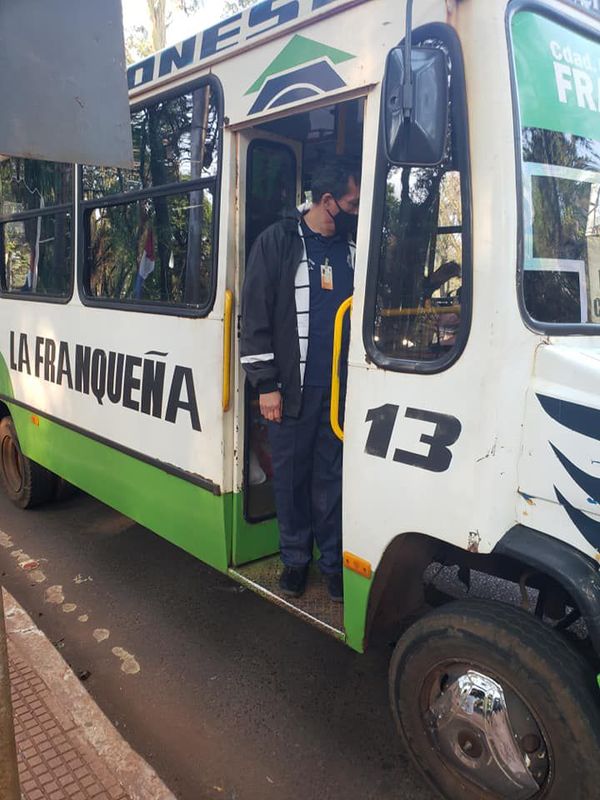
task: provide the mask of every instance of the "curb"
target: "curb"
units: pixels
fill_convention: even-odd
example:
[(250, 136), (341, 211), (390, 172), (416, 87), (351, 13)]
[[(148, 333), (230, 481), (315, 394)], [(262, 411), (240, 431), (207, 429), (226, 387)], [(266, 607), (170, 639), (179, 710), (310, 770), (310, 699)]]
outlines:
[(55, 700), (57, 714), (73, 719), (80, 735), (95, 752), (121, 784), (132, 800), (178, 800), (145, 760), (129, 745), (94, 701), (59, 653), (16, 600), (6, 590), (2, 590), (8, 639), (36, 671)]

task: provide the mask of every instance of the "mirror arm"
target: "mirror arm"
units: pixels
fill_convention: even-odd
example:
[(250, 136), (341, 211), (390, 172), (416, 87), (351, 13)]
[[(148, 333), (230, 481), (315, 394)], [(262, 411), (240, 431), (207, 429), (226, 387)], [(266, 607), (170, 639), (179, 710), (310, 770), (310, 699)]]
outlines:
[(414, 103), (414, 91), (412, 70), (411, 66), (412, 50), (412, 20), (413, 0), (407, 0), (406, 11), (406, 25), (404, 47), (404, 82), (402, 94), (402, 111), (404, 119), (408, 121), (412, 115)]

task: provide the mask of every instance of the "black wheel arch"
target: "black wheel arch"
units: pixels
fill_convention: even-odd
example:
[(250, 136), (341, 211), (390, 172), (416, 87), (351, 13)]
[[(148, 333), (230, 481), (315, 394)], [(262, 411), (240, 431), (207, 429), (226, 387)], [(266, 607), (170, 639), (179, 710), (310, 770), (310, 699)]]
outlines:
[(495, 577), (546, 591), (558, 596), (559, 602), (576, 607), (587, 626), (590, 643), (597, 658), (600, 659), (600, 564), (563, 541), (522, 525), (516, 525), (504, 534), (490, 553), (478, 553), (476, 544), (470, 549), (464, 549), (425, 534), (410, 532), (397, 535), (388, 545), (375, 572), (369, 598), (365, 636), (365, 645), (383, 636), (384, 640), (395, 638), (427, 610), (424, 575), (427, 568), (434, 562), (449, 566), (454, 565), (482, 572)]
[(600, 658), (600, 565), (585, 554), (563, 541), (523, 525), (515, 525), (500, 540), (494, 548), (493, 553), (519, 562), (551, 578), (564, 589), (576, 605), (587, 626), (589, 637), (596, 655)]

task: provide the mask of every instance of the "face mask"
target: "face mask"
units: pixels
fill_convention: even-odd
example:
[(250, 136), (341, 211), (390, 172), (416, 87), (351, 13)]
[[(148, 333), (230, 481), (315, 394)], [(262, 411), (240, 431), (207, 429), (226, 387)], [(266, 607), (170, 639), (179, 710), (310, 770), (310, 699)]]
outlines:
[(337, 235), (346, 238), (349, 234), (353, 240), (356, 238), (358, 216), (350, 213), (341, 208), (339, 204), (335, 198), (333, 198), (338, 208), (338, 213), (334, 216), (330, 214), (335, 226), (335, 231)]

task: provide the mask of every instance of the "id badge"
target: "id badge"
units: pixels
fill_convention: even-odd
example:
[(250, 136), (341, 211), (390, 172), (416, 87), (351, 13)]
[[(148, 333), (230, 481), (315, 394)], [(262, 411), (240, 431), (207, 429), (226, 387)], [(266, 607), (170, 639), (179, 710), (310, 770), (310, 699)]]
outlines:
[(329, 291), (333, 290), (333, 271), (332, 266), (328, 263), (328, 259), (326, 259), (324, 264), (321, 265), (321, 288)]

